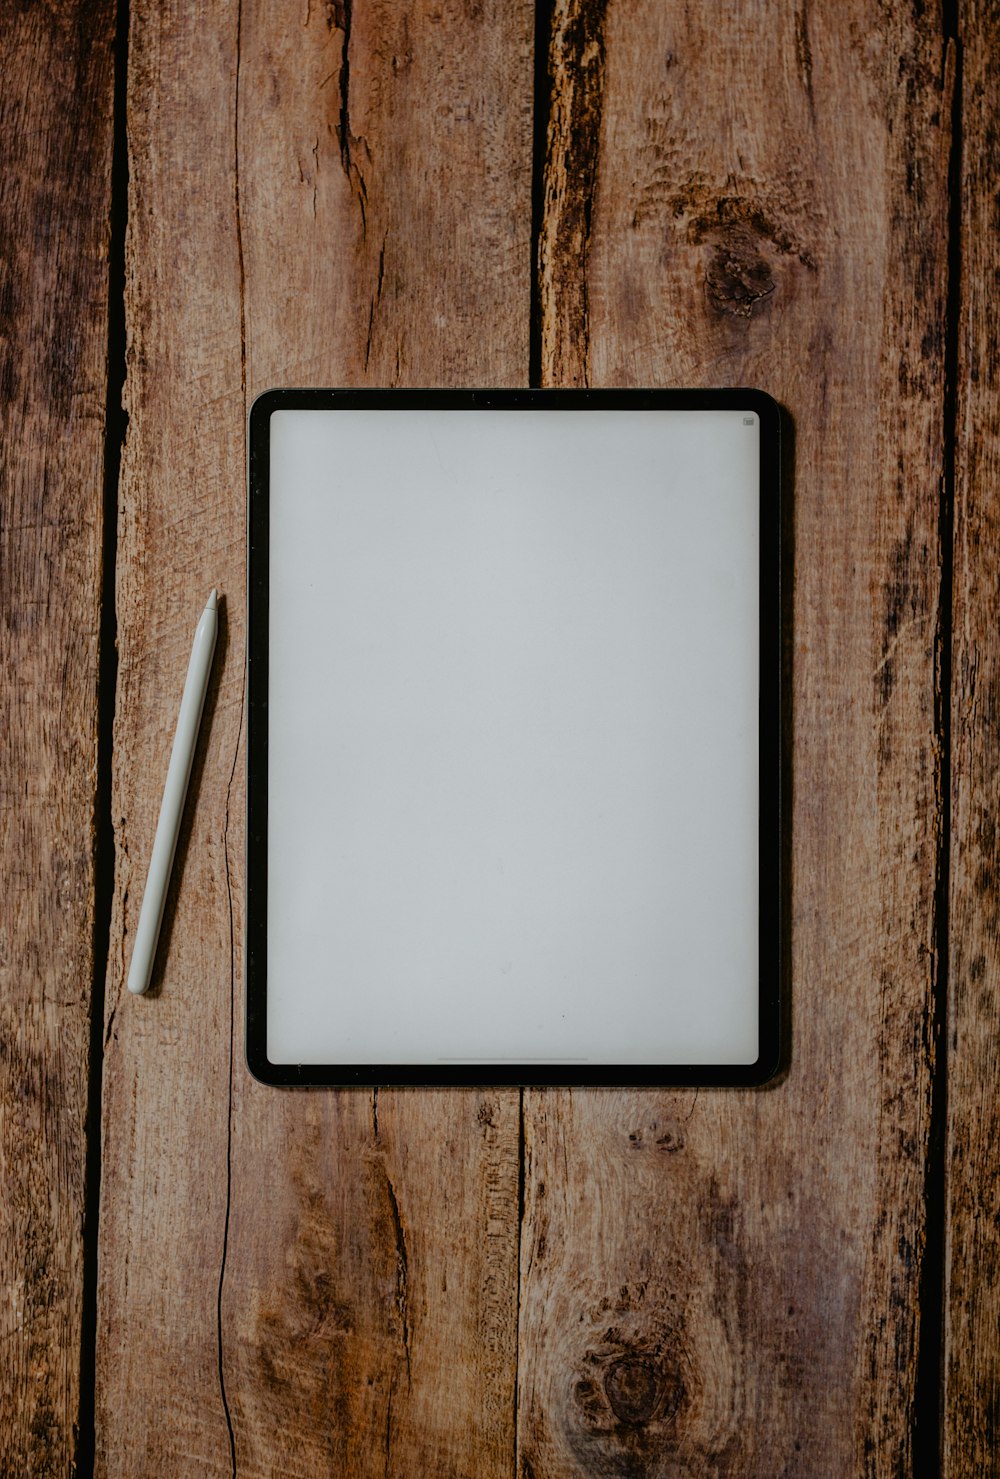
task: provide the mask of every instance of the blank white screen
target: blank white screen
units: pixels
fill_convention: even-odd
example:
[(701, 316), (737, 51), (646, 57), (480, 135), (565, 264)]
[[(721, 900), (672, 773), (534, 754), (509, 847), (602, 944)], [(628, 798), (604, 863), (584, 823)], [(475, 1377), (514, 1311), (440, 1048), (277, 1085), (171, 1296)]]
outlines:
[(267, 993), (267, 1057), (279, 1064), (498, 1062), (744, 1064), (758, 1058), (758, 419), (740, 411), (279, 410), (270, 420)]

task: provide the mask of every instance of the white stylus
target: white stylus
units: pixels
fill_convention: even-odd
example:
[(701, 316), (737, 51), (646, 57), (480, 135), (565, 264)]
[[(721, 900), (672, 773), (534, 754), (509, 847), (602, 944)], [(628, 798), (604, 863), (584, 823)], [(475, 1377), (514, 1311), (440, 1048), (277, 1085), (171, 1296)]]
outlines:
[(149, 986), (183, 811), (208, 684), (218, 629), (217, 592), (213, 588), (196, 630), (176, 727), (128, 976), (128, 990), (135, 994), (143, 994)]

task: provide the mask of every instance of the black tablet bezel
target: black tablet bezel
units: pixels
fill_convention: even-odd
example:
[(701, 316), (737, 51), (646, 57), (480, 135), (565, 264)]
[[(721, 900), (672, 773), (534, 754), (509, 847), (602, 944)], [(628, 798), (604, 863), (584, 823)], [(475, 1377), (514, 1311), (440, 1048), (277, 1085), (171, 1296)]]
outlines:
[[(782, 509), (779, 406), (770, 396), (758, 390), (271, 389), (257, 396), (249, 410), (248, 429), (247, 798), (246, 869), (246, 1062), (254, 1078), (274, 1086), (625, 1086), (629, 1087), (758, 1086), (773, 1078), (784, 1064), (785, 929), (787, 884), (784, 839)], [(280, 409), (391, 409), (423, 410), (665, 410), (731, 410), (757, 414), (760, 427), (760, 538), (759, 873), (759, 1057), (752, 1064), (350, 1064), (346, 1065), (274, 1064), (267, 1057), (267, 1001), (266, 997), (269, 434), (271, 414)]]

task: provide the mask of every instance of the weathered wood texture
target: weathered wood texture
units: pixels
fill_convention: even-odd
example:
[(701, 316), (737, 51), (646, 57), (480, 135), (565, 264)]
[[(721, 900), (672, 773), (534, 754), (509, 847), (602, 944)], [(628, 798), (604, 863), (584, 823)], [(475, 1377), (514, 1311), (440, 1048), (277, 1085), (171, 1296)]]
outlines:
[[(427, 3), (301, 4), (294, 13), (253, 1), (174, 10), (148, 0), (132, 6), (129, 55), (128, 432), (121, 490), (118, 613), (121, 651), (114, 768), (117, 881), (108, 994), (98, 1342), (98, 1473), (510, 1475), (514, 1459), (519, 1114), (517, 1093), (279, 1092), (250, 1081), (242, 1058), (244, 423), (248, 399), (270, 384), (521, 383), (527, 378), (533, 12), (524, 0), (452, 7)], [(198, 757), (170, 916), (150, 997), (125, 999), (124, 980), (193, 622), (212, 583), (225, 593), (227, 612)]]
[(967, 1479), (996, 1472), (1000, 1457), (1000, 1039), (1000, 789), (997, 760), (1000, 731), (1000, 567), (1000, 374), (997, 361), (996, 292), (1000, 246), (996, 185), (1000, 163), (999, 91), (1000, 17), (995, 6), (969, 2), (961, 7), (960, 36), (962, 42), (961, 297), (958, 349), (952, 716), (952, 864), (947, 1166), (948, 1214), (945, 1352), (945, 1454), (948, 1479)]
[(718, 8), (645, 0), (627, 6), (557, 0), (550, 58), (552, 97), (541, 246), (542, 366), (546, 383), (760, 385), (784, 403), (795, 423), (793, 999), (793, 1059), (785, 1080), (767, 1092), (525, 1093), (525, 1215), (521, 1260), (518, 1448), (522, 1479), (576, 1475), (894, 1475), (911, 1472), (933, 1047), (941, 790), (935, 713), (951, 64), (938, 9), (860, 4)]
[(83, 1281), (82, 1219), (84, 1207), (90, 1018), (94, 952), (98, 644), (100, 615), (109, 227), (113, 109), (112, 6), (60, 3), (27, 9), (7, 2), (0, 7), (0, 477), (0, 722), (2, 903), (0, 907), (0, 1473), (66, 1476), (75, 1464)]

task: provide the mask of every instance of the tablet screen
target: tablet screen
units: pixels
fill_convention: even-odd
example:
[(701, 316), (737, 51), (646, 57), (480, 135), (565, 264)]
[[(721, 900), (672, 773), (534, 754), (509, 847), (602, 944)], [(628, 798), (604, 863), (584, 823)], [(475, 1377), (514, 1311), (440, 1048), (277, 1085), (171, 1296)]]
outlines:
[(616, 1065), (754, 1065), (760, 1057), (760, 415), (757, 409), (404, 407), (275, 405), (269, 412), (267, 593), (265, 1058), (274, 1066), (461, 1066), (476, 1078), (544, 1066), (571, 1081), (580, 1069)]

